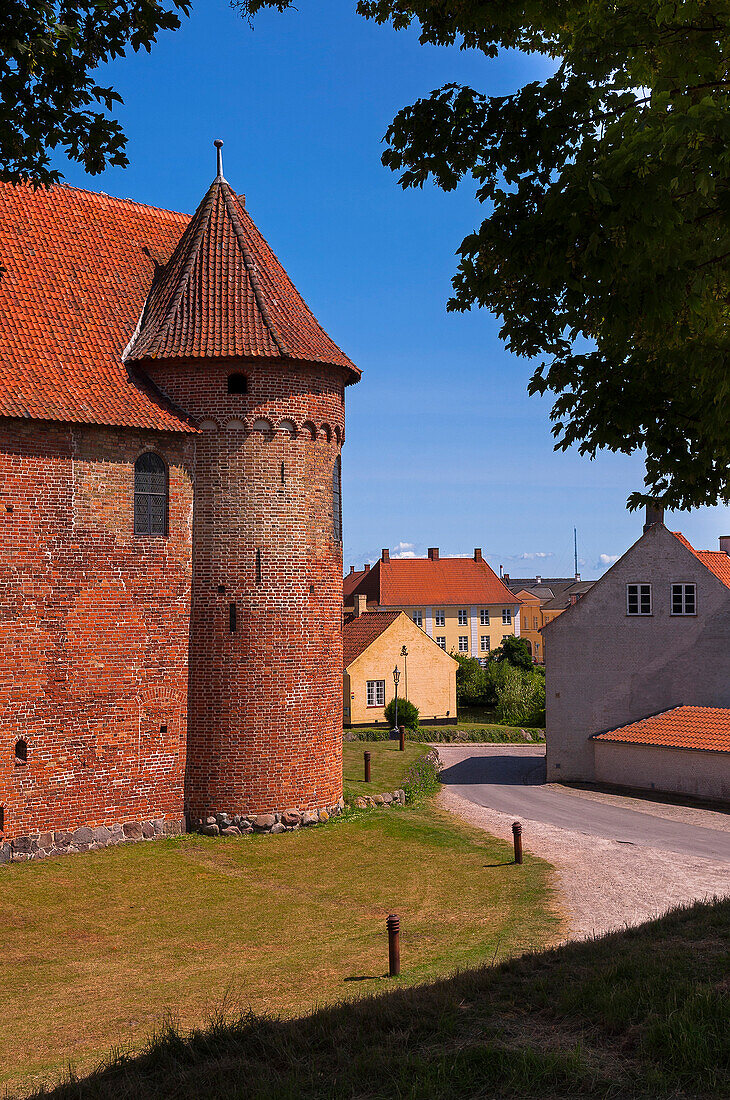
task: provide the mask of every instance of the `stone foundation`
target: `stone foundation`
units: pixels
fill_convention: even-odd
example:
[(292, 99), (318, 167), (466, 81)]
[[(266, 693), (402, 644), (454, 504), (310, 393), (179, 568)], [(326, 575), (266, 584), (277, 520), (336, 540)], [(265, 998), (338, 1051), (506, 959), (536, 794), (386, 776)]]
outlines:
[(344, 799), (340, 798), (337, 803), (313, 810), (304, 810), (290, 809), (263, 814), (251, 815), (230, 814), (223, 812), (208, 815), (205, 819), (198, 818), (189, 820), (188, 829), (206, 836), (237, 836), (261, 833), (279, 834), (326, 822), (332, 817), (341, 814), (345, 807)]
[(156, 839), (164, 836), (177, 835), (185, 832), (185, 821), (180, 819), (155, 819), (151, 821), (118, 823), (107, 826), (83, 826), (71, 831), (59, 830), (21, 836), (9, 841), (0, 841), (0, 863), (17, 862), (46, 858), (52, 856), (84, 852), (131, 842)]

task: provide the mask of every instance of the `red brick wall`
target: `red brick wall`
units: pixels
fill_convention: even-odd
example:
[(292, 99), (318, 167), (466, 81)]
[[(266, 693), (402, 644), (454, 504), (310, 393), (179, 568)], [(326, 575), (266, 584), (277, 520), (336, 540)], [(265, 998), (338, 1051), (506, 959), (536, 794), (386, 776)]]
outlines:
[[(161, 389), (200, 421), (203, 430), (196, 442), (193, 594), (187, 789), (187, 807), (194, 818), (213, 812), (244, 813), (319, 807), (336, 802), (341, 794), (342, 698), (342, 553), (333, 536), (332, 471), (344, 432), (344, 379), (341, 370), (276, 361), (269, 364), (153, 364), (149, 372)], [(226, 376), (235, 369), (248, 376), (247, 395), (228, 395)], [(236, 633), (229, 631), (229, 604), (236, 605)], [(258, 419), (268, 419), (272, 432), (254, 428)], [(261, 581), (257, 582), (256, 551), (261, 554)], [(294, 422), (295, 439), (280, 422)]]
[[(39, 831), (160, 818), (180, 818), (183, 804), (191, 560), (192, 487), (190, 474), (194, 442), (176, 435), (7, 420), (0, 422), (0, 806), (4, 807), (6, 840)], [(170, 467), (170, 533), (167, 539), (143, 539), (133, 535), (133, 462), (149, 446), (164, 456)], [(14, 748), (19, 737), (28, 742), (28, 764), (16, 767)]]

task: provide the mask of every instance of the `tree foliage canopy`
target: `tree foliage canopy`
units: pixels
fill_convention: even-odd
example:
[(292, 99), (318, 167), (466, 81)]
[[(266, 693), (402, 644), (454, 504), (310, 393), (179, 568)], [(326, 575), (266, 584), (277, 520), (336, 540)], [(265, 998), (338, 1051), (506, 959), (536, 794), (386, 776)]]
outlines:
[[(529, 386), (532, 393), (552, 392), (555, 447), (577, 446), (591, 457), (601, 448), (627, 453), (646, 448), (645, 488), (628, 499), (633, 508), (654, 498), (675, 509), (730, 500), (730, 373), (728, 369), (730, 269), (730, 0), (409, 0), (359, 0), (358, 9), (365, 17), (400, 28), (416, 24), (423, 44), (457, 45), (494, 57), (506, 47), (544, 56), (549, 73), (510, 95), (488, 96), (472, 88), (450, 83), (400, 111), (388, 131), (383, 162), (398, 173), (402, 187), (421, 187), (428, 179), (448, 191), (470, 175), (487, 213), (480, 226), (462, 242), (450, 310), (486, 306), (501, 319), (501, 336), (513, 352), (539, 361)], [(265, 6), (286, 9), (292, 0), (243, 0), (237, 5), (251, 14)]]
[(80, 162), (89, 174), (97, 174), (109, 165), (125, 166), (128, 162), (125, 152), (126, 138), (119, 123), (109, 115), (121, 98), (114, 88), (97, 85), (93, 71), (103, 63), (124, 54), (128, 48), (150, 50), (160, 30), (179, 28), (181, 15), (189, 14), (191, 0), (174, 0), (168, 5), (151, 0), (85, 0), (75, 3), (5, 0), (0, 28), (0, 178), (16, 182), (26, 179), (37, 185), (57, 182), (61, 174), (50, 167), (51, 152), (59, 147), (72, 159)]

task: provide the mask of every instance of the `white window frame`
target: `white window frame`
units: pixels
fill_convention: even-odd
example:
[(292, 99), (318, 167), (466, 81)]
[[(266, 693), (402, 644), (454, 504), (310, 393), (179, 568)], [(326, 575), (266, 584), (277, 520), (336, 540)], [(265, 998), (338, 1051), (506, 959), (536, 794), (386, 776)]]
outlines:
[(469, 616), (467, 608), (459, 608), (458, 611), (458, 626), (465, 626), (469, 625)]
[(512, 609), (508, 607), (502, 609), (502, 625), (512, 625)]
[(434, 625), (437, 627), (445, 627), (445, 609), (438, 609), (434, 611)]
[(468, 635), (464, 636), (458, 636), (458, 651), (461, 653), (469, 653), (469, 636)]
[(480, 608), (480, 626), (490, 626), (490, 617), (488, 608)]
[[(626, 587), (626, 615), (632, 617), (650, 617), (653, 613), (653, 599), (652, 584), (647, 582), (627, 582)], [(635, 595), (637, 604), (637, 610), (630, 610), (630, 589), (636, 589)], [(642, 610), (642, 603), (644, 594), (643, 589), (648, 589), (649, 606), (649, 610)]]
[(421, 609), (414, 609), (412, 613), (412, 620), (418, 627), (422, 628), (423, 622), (423, 617)]
[(366, 703), (367, 707), (385, 707), (385, 679), (381, 680), (370, 680), (366, 681)]
[(436, 641), (437, 645), (445, 651), (446, 649), (446, 636), (436, 636)]
[[(693, 617), (697, 615), (697, 586), (695, 582), (671, 582), (670, 587), (670, 615), (674, 617)], [(681, 599), (682, 611), (674, 611), (674, 600), (675, 588), (681, 588)], [(687, 612), (687, 589), (693, 589), (692, 599), (693, 610)]]
[(490, 636), (481, 636), (480, 641), (480, 651), (488, 653), (491, 652)]

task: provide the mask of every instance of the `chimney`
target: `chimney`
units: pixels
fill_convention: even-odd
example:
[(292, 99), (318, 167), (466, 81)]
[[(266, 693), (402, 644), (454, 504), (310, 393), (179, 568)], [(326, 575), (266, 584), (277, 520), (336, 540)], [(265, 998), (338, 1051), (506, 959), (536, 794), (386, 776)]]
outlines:
[(570, 593), (569, 596), (570, 605), (573, 606), (577, 603), (578, 599), (579, 598), (577, 593)]
[(439, 547), (432, 547), (428, 549), (428, 559), (432, 561), (439, 561)]
[(381, 562), (389, 562), (389, 549), (383, 548), (381, 552)]
[(350, 565), (350, 571), (349, 569), (350, 574), (354, 573), (355, 569), (354, 565)]
[(719, 544), (720, 550), (730, 556), (730, 536), (721, 536), (719, 539)]
[(510, 574), (508, 573), (504, 573), (502, 577), (502, 581), (503, 580), (505, 584), (509, 584), (510, 580)]
[(648, 504), (646, 507), (646, 520), (643, 529), (644, 534), (654, 525), (658, 523), (663, 523), (664, 519), (664, 509), (662, 505), (658, 504)]
[(581, 578), (581, 577), (580, 573), (575, 573), (574, 578), (576, 582), (580, 582)]
[(367, 595), (357, 593), (354, 597), (354, 614), (355, 618), (359, 617), (367, 611)]
[(536, 575), (535, 580), (537, 585), (542, 583), (542, 578), (540, 575)]
[(475, 548), (474, 553), (474, 562), (483, 562), (482, 552), (481, 548)]

